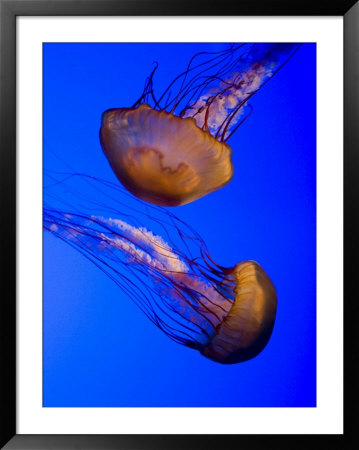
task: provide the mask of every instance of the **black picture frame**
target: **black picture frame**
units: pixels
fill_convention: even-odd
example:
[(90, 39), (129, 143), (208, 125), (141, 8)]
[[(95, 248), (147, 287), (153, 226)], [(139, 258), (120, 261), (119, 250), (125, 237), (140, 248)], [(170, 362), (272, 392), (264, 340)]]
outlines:
[[(4, 264), (1, 272), (2, 290), (0, 305), (0, 357), (1, 365), (0, 406), (2, 412), (0, 442), (1, 448), (12, 449), (142, 449), (257, 448), (312, 448), (323, 445), (327, 449), (353, 448), (356, 430), (357, 414), (358, 346), (357, 319), (358, 315), (355, 260), (357, 256), (358, 224), (356, 213), (358, 206), (359, 140), (359, 3), (355, 0), (328, 1), (318, 0), (300, 0), (293, 2), (278, 0), (238, 0), (234, 3), (224, 0), (220, 2), (183, 0), (58, 0), (0, 0), (1, 99), (0, 104), (0, 153), (1, 213), (1, 253)], [(105, 16), (109, 15), (130, 16), (344, 16), (344, 224), (344, 289), (346, 296), (344, 300), (344, 360), (344, 435), (85, 435), (16, 435), (16, 115), (16, 16), (66, 16)]]

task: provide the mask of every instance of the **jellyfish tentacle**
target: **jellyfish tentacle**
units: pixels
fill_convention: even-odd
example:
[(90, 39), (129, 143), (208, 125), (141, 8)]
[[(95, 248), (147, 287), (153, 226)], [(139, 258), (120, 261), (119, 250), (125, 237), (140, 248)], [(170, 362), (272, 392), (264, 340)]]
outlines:
[(153, 78), (157, 69), (158, 69), (158, 62), (154, 61), (155, 66), (150, 75), (147, 79), (145, 85), (145, 87), (139, 99), (132, 105), (131, 109), (136, 108), (143, 101), (148, 101), (148, 96), (151, 94), (152, 99), (156, 104), (157, 102), (154, 95), (153, 84)]
[[(168, 92), (175, 84), (178, 80), (182, 78), (186, 79), (187, 75), (200, 67), (207, 66), (194, 77), (189, 81), (191, 82), (197, 78), (201, 74), (222, 63), (221, 58), (227, 58), (227, 53), (231, 52), (232, 48), (231, 47), (223, 51), (213, 52), (200, 52), (196, 54), (191, 58), (186, 70), (174, 78), (170, 84), (167, 87), (159, 98), (159, 102), (153, 107), (159, 107), (160, 109), (164, 109), (160, 105), (160, 103)], [(193, 61), (203, 55), (217, 55), (215, 57), (191, 67)], [(211, 63), (217, 59), (221, 60), (213, 64), (213, 66), (208, 66)], [(164, 108), (168, 108), (171, 104), (166, 103)], [(178, 101), (175, 106), (178, 107)]]

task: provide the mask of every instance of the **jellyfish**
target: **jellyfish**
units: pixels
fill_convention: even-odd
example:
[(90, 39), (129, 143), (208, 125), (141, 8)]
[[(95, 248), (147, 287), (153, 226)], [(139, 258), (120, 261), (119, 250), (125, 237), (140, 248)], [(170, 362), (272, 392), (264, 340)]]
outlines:
[(227, 49), (217, 52), (201, 52), (192, 57), (185, 71), (176, 77), (158, 98), (154, 91), (154, 76), (157, 64), (147, 80), (142, 95), (131, 107), (109, 109), (102, 114), (100, 133), (101, 146), (115, 175), (126, 189), (144, 201), (161, 206), (180, 206), (196, 200), (226, 185), (233, 178), (232, 149), (226, 142), (251, 114), (252, 109), (248, 102), (289, 60), (299, 48), (299, 44), (280, 43), (244, 44), (230, 45)]
[[(261, 266), (256, 261), (242, 261), (229, 268), (221, 266), (213, 261), (205, 244), (198, 233), (166, 209), (147, 204), (132, 197), (115, 184), (84, 175), (70, 174), (65, 179), (76, 179), (70, 187), (63, 181), (47, 185), (43, 215), (45, 229), (80, 252), (117, 284), (118, 288), (130, 298), (156, 326), (175, 342), (198, 351), (205, 357), (222, 364), (233, 364), (246, 361), (256, 356), (264, 349), (270, 338), (275, 321), (277, 300), (276, 291), (272, 282)], [(50, 187), (62, 188), (60, 194)], [(109, 198), (117, 200), (110, 206)], [(76, 197), (76, 204), (71, 201), (71, 196)]]

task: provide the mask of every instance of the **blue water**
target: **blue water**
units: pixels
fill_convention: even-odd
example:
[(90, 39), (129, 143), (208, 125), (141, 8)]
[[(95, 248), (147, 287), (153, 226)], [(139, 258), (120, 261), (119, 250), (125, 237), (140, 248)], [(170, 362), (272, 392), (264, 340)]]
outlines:
[[(47, 407), (159, 407), (316, 407), (316, 44), (304, 44), (285, 67), (251, 99), (254, 112), (227, 143), (233, 148), (234, 178), (227, 186), (190, 204), (170, 210), (197, 230), (205, 241), (214, 260), (226, 267), (247, 259), (257, 260), (272, 279), (278, 294), (278, 310), (273, 334), (267, 346), (259, 356), (243, 364), (223, 365), (208, 360), (195, 351), (174, 343), (148, 320), (108, 277), (80, 254), (48, 232), (44, 232), (43, 405)], [(159, 63), (154, 89), (163, 90), (172, 78), (184, 70), (190, 58), (199, 51), (218, 51), (226, 46), (219, 44), (44, 44), (44, 170), (69, 171), (60, 160), (69, 165), (72, 170), (117, 182), (100, 147), (98, 135), (102, 111), (110, 108), (130, 106), (137, 100), (155, 61)]]

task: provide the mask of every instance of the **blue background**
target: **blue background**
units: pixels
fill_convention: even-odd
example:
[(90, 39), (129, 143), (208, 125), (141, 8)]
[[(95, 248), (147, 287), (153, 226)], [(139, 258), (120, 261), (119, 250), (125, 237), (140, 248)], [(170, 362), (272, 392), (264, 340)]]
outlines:
[[(115, 284), (80, 254), (54, 236), (44, 232), (43, 406), (111, 407), (130, 406), (209, 406), (276, 406), (295, 407), (316, 406), (316, 44), (304, 44), (285, 67), (250, 100), (255, 111), (229, 141), (233, 150), (234, 178), (227, 186), (192, 203), (170, 210), (197, 230), (205, 241), (214, 260), (224, 266), (232, 266), (242, 260), (253, 259), (259, 262), (274, 282), (278, 295), (277, 317), (271, 340), (260, 355), (245, 363), (227, 366), (212, 362), (195, 351), (174, 343), (151, 323), (135, 305), (121, 293)], [(101, 113), (108, 108), (130, 106), (137, 100), (155, 61), (160, 62), (155, 81), (155, 90), (162, 91), (175, 75), (183, 71), (191, 56), (200, 51), (216, 51), (225, 48), (225, 44), (44, 44), (44, 170), (63, 170), (53, 153), (57, 154), (76, 171), (117, 182), (102, 152), (98, 137)]]

